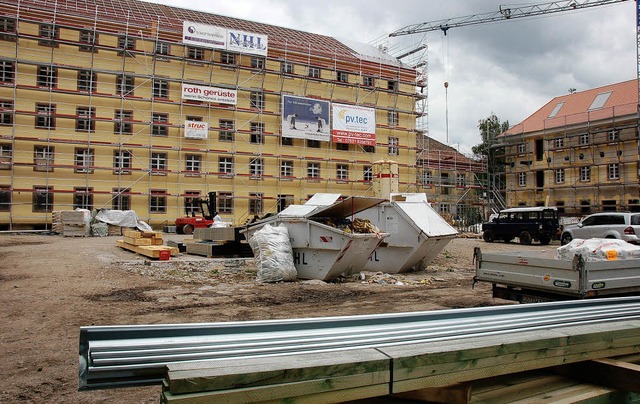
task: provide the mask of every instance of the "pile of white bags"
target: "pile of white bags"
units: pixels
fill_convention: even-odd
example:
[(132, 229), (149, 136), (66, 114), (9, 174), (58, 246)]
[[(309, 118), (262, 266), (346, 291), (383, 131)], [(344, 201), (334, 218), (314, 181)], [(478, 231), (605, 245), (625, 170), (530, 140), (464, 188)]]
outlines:
[(589, 239), (574, 239), (569, 243), (558, 248), (556, 253), (557, 259), (572, 260), (576, 254), (582, 255), (585, 261), (598, 261), (624, 259), (640, 258), (640, 246), (633, 245), (622, 240), (616, 239), (610, 239), (593, 238)]
[(295, 281), (297, 278), (297, 272), (293, 262), (293, 258), (292, 249), (287, 228), (282, 223), (278, 226), (273, 226), (267, 223), (249, 239), (249, 243), (253, 251), (258, 268), (256, 281), (264, 283), (287, 281)]

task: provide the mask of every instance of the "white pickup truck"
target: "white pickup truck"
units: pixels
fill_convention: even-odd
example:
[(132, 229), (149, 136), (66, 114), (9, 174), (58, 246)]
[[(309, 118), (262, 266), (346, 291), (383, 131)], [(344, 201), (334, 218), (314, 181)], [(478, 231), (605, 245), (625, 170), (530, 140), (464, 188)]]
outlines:
[(479, 247), (476, 247), (474, 253), (476, 272), (473, 283), (480, 282), (492, 283), (493, 297), (517, 301), (522, 303), (618, 296), (640, 295), (640, 259), (636, 258), (630, 259), (589, 261), (579, 254), (568, 260), (557, 258), (554, 250), (515, 252), (482, 253)]

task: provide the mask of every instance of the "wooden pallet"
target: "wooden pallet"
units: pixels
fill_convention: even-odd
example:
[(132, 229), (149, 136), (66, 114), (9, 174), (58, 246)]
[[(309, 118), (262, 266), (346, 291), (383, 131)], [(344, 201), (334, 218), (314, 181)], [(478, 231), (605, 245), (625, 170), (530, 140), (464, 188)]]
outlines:
[(179, 252), (178, 248), (162, 245), (135, 245), (127, 243), (123, 240), (117, 240), (117, 245), (122, 248), (148, 257), (160, 260), (166, 260), (170, 259), (170, 256), (177, 256)]

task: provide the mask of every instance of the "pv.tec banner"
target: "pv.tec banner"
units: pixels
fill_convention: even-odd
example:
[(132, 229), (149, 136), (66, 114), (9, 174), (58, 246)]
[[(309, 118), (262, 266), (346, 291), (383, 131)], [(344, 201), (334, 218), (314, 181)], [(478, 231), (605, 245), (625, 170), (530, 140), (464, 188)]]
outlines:
[(330, 102), (309, 98), (297, 97), (286, 95), (282, 95), (282, 136), (287, 137), (323, 141), (330, 141)]
[(185, 138), (196, 139), (208, 139), (208, 122), (197, 121), (185, 120), (184, 130)]
[(375, 117), (375, 109), (371, 108), (332, 103), (332, 118), (333, 122), (332, 137), (332, 141), (338, 143), (355, 144), (369, 146), (375, 146), (376, 142), (375, 137), (376, 124)]
[(237, 90), (224, 89), (224, 88), (211, 87), (182, 83), (182, 99), (214, 103), (218, 103), (236, 105), (237, 103)]

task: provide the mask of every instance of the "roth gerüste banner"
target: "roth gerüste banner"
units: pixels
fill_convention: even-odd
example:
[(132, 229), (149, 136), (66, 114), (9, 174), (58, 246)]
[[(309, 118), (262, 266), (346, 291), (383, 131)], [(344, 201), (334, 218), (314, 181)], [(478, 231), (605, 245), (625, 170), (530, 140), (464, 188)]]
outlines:
[(237, 103), (237, 90), (233, 90), (222, 88), (201, 86), (192, 84), (182, 83), (182, 99), (214, 103), (218, 103), (236, 105)]

